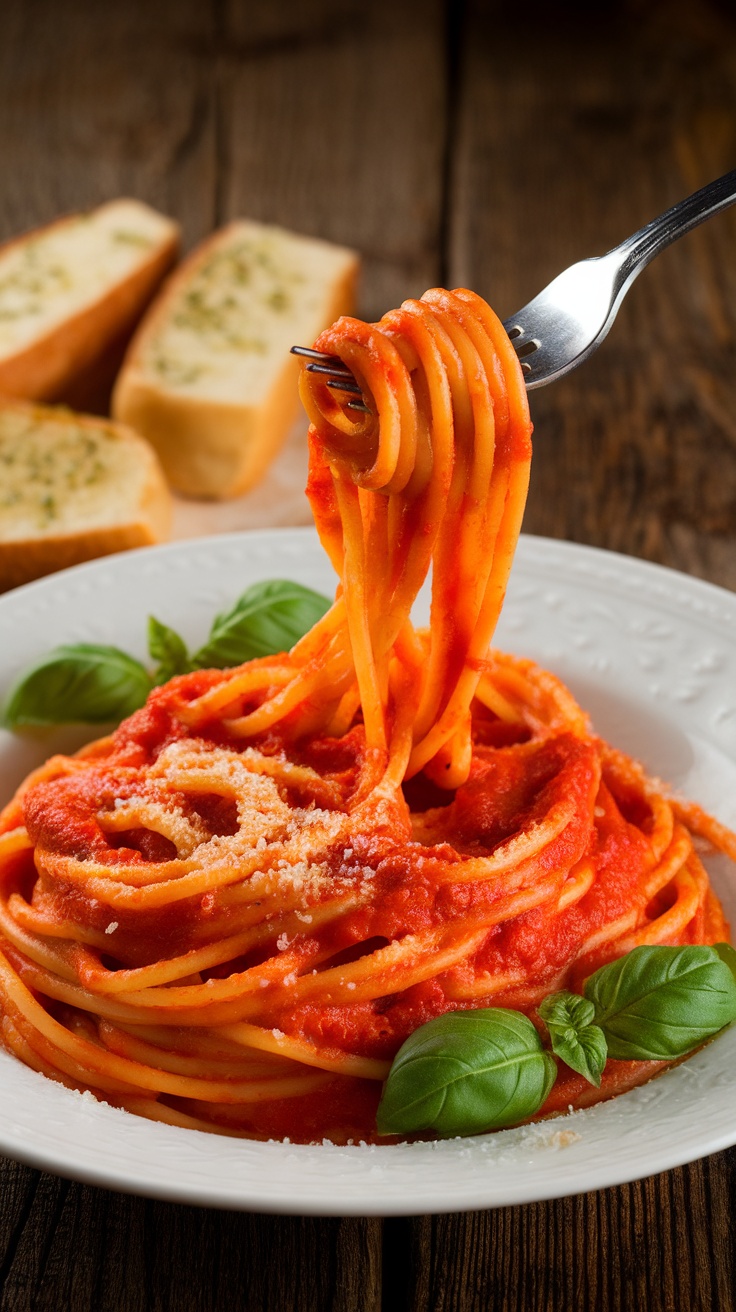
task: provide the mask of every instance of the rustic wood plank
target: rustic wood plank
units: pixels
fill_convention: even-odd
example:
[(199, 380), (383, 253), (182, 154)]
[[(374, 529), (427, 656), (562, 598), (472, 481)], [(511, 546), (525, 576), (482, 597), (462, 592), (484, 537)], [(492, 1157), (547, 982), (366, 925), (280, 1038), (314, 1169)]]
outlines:
[(444, 19), (440, 0), (377, 0), (369, 5), (347, 5), (336, 0), (303, 0), (271, 6), (244, 6), (229, 0), (223, 44), (222, 94), (224, 114), (223, 149), (227, 172), (222, 194), (223, 216), (242, 213), (358, 248), (365, 258), (360, 312), (373, 319), (409, 295), (418, 295), (439, 279), (442, 211), (442, 172), (445, 144), (445, 73), (442, 46)]
[[(465, 42), (464, 94), (454, 158), (451, 263), (453, 281), (471, 283), (506, 315), (517, 309), (569, 262), (603, 251), (684, 195), (731, 167), (736, 156), (736, 33), (733, 8), (715, 3), (629, 3), (549, 9), (533, 0), (525, 7), (523, 36), (495, 3), (472, 6)], [(736, 215), (732, 210), (700, 228), (658, 258), (629, 295), (608, 341), (580, 372), (533, 396), (537, 448), (526, 527), (530, 531), (587, 542), (646, 557), (736, 587), (734, 378), (736, 315)]]
[[(132, 195), (178, 218), (188, 245), (211, 230), (215, 214), (217, 96), (215, 64), (202, 58), (215, 39), (214, 7), (190, 0), (180, 5), (170, 0), (147, 6), (139, 1), (109, 8), (71, 0), (61, 9), (45, 0), (12, 1), (3, 8), (3, 38), (0, 42), (0, 140), (2, 144), (3, 186), (0, 198), (0, 241), (53, 219), (61, 213), (83, 210), (120, 195)], [(60, 398), (77, 408), (104, 413), (126, 344), (124, 338), (112, 346), (91, 377)]]
[(46, 0), (9, 0), (3, 7), (3, 38), (0, 44), (0, 140), (2, 144), (3, 186), (0, 198), (0, 240), (57, 217), (59, 213), (89, 207), (121, 195), (133, 195), (175, 216), (183, 225), (187, 245), (204, 236), (214, 226), (217, 158), (215, 147), (215, 77), (212, 64), (205, 56), (214, 42), (214, 5), (190, 0), (165, 0), (149, 5), (140, 0), (113, 6), (91, 5), (84, 0), (66, 0), (63, 9)]
[(399, 1223), (404, 1256), (403, 1268), (410, 1276), (391, 1308), (430, 1312), (626, 1312), (643, 1307), (649, 1312), (731, 1312), (736, 1304), (734, 1289), (734, 1241), (729, 1229), (728, 1189), (733, 1189), (736, 1152), (731, 1152), (620, 1188), (495, 1212), (424, 1218)]
[(101, 1191), (3, 1162), (1, 1174), (5, 1204), (0, 1215), (0, 1309), (9, 1312), (58, 1312), (59, 1307), (81, 1312), (193, 1312), (216, 1312), (225, 1307), (305, 1312), (380, 1312), (380, 1227), (366, 1220), (265, 1217), (178, 1206)]

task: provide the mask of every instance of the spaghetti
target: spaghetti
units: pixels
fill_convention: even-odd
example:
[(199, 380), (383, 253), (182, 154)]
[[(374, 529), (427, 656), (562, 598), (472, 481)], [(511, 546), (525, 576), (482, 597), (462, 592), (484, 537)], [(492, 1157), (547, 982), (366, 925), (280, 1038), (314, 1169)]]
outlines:
[[(533, 663), (490, 650), (527, 496), (531, 428), (520, 367), (501, 323), (472, 292), (433, 290), (370, 325), (343, 318), (316, 342), (351, 368), (371, 402), (371, 414), (349, 410), (314, 373), (302, 375), (302, 395), (311, 420), (309, 493), (320, 537), (341, 580), (333, 607), (292, 650), (226, 671), (203, 671), (173, 679), (112, 735), (73, 757), (55, 757), (28, 779), (0, 819), (0, 986), (3, 1042), (24, 1062), (56, 1080), (153, 1119), (222, 1133), (298, 1140), (372, 1138), (381, 1086), (398, 1047), (419, 1025), (442, 1012), (488, 1005), (519, 1008), (533, 1017), (543, 997), (562, 986), (578, 990), (590, 971), (640, 944), (712, 943), (728, 932), (691, 837), (698, 833), (736, 858), (735, 837), (697, 810), (673, 803), (638, 765), (598, 740), (567, 689)], [(564, 1067), (541, 1113), (596, 1100), (639, 1083), (663, 1063), (608, 1062), (600, 1091)], [(413, 627), (411, 606), (431, 567), (430, 629)]]

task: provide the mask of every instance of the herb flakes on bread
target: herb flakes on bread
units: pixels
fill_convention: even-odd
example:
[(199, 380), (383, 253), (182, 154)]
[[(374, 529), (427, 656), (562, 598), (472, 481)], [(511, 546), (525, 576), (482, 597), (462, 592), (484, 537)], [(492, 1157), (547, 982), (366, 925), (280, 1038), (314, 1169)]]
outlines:
[(321, 330), (352, 309), (359, 259), (351, 250), (251, 221), (235, 221), (206, 240), (173, 274), (148, 312), (132, 342), (113, 395), (113, 414), (145, 435), (157, 449), (169, 480), (178, 491), (193, 497), (224, 498), (244, 492), (258, 480), (279, 449), (298, 411), (298, 362), (288, 354), (292, 343), (310, 344)]
[(178, 225), (141, 202), (121, 198), (87, 213), (67, 216), (0, 246), (0, 394), (36, 400), (62, 399), (117, 343), (124, 345), (156, 289), (177, 258), (179, 234)]
[(98, 556), (158, 542), (170, 535), (171, 497), (158, 461), (149, 444), (130, 429), (110, 421), (79, 415), (63, 409), (0, 399), (0, 591)]

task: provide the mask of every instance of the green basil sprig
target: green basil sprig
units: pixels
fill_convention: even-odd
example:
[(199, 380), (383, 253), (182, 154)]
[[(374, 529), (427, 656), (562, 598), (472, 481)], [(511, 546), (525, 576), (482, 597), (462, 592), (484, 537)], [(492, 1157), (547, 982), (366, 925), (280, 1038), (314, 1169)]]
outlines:
[(623, 1060), (673, 1060), (686, 1055), (736, 1019), (736, 951), (726, 942), (713, 946), (642, 946), (599, 969), (585, 981), (584, 997), (565, 992), (548, 996), (538, 1010), (548, 1028), (552, 1049), (568, 1065), (597, 1086), (607, 1057)]
[(216, 617), (205, 644), (191, 656), (180, 634), (152, 616), (148, 622), (148, 649), (154, 668), (150, 673), (141, 662), (114, 647), (84, 643), (61, 645), (23, 674), (13, 687), (3, 709), (1, 724), (10, 729), (77, 723), (99, 724), (119, 721), (143, 705), (152, 688), (174, 676), (202, 668), (226, 668), (260, 656), (286, 651), (330, 608), (330, 599), (298, 584), (282, 580), (270, 580), (250, 586), (230, 610)]
[(283, 580), (272, 580), (254, 585), (243, 594), (231, 609), (215, 617), (207, 643), (192, 656), (192, 664), (198, 668), (223, 668), (255, 658), (289, 650), (322, 616), (332, 604), (328, 598), (301, 585)]
[[(736, 949), (722, 942), (712, 947), (642, 946), (595, 972), (586, 982), (583, 996), (564, 991), (544, 999), (538, 1010), (547, 1027), (553, 1053), (599, 1088), (606, 1059), (670, 1061), (683, 1056), (736, 1020)], [(556, 1077), (556, 1065), (530, 1021), (520, 1012), (498, 1008), (447, 1013), (418, 1028), (400, 1048), (389, 1073), (377, 1114), (378, 1134), (403, 1134), (433, 1129), (439, 1136), (466, 1135), (512, 1126), (534, 1115), (544, 1104)]]
[(192, 668), (186, 643), (177, 632), (150, 615), (148, 622), (148, 648), (150, 657), (155, 663), (152, 679), (153, 684), (157, 686), (166, 682), (176, 675), (189, 672)]
[(548, 996), (539, 1007), (539, 1012), (549, 1031), (553, 1052), (574, 1070), (582, 1075), (592, 1084), (599, 1088), (607, 1054), (607, 1043), (602, 1029), (595, 1022), (595, 1009), (592, 1001), (570, 992), (561, 992)]
[(714, 949), (720, 958), (729, 968), (736, 981), (736, 951), (731, 944), (723, 942), (714, 944)]
[(661, 946), (642, 946), (600, 969), (587, 979), (584, 989), (585, 997), (593, 1004), (596, 1022), (605, 1034), (609, 1057), (624, 1060), (671, 1060), (685, 1055), (736, 1019), (736, 981), (728, 964), (712, 946), (669, 947)]
[(117, 648), (81, 643), (56, 648), (24, 674), (11, 691), (4, 709), (3, 723), (11, 729), (73, 723), (101, 724), (123, 719), (143, 704), (151, 688), (151, 678), (141, 663)]
[(512, 1010), (497, 1008), (444, 1014), (419, 1027), (400, 1048), (386, 1082), (376, 1117), (379, 1135), (406, 1134), (430, 1128), (443, 1137), (472, 1134), (514, 1125), (537, 1112), (548, 1095), (556, 1075), (556, 1064), (550, 1054), (544, 1050), (538, 1034), (528, 1018)]

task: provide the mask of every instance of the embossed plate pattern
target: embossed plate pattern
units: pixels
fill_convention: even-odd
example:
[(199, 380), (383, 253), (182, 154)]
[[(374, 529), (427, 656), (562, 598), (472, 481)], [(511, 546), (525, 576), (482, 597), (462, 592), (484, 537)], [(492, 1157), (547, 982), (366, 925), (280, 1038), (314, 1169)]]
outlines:
[[(531, 1128), (429, 1145), (333, 1147), (251, 1143), (158, 1126), (59, 1087), (0, 1052), (0, 1151), (33, 1165), (110, 1188), (212, 1206), (290, 1213), (380, 1215), (443, 1212), (521, 1203), (603, 1187), (666, 1169), (736, 1143), (736, 1028), (678, 1068), (612, 1102)], [(497, 639), (498, 646), (532, 657), (561, 675), (588, 708), (600, 732), (727, 822), (736, 825), (736, 597), (710, 585), (628, 558), (543, 539), (522, 538)], [(201, 540), (117, 556), (48, 578), (0, 598), (0, 697), (22, 667), (60, 641), (112, 642), (144, 658), (146, 616), (151, 612), (200, 643), (214, 614), (260, 577), (288, 577), (330, 591), (335, 579), (312, 530), (283, 530)], [(26, 771), (48, 754), (80, 744), (80, 731), (65, 731), (39, 741), (0, 734), (0, 797), (3, 801)], [(732, 920), (736, 920), (736, 882), (724, 862), (708, 862)]]

